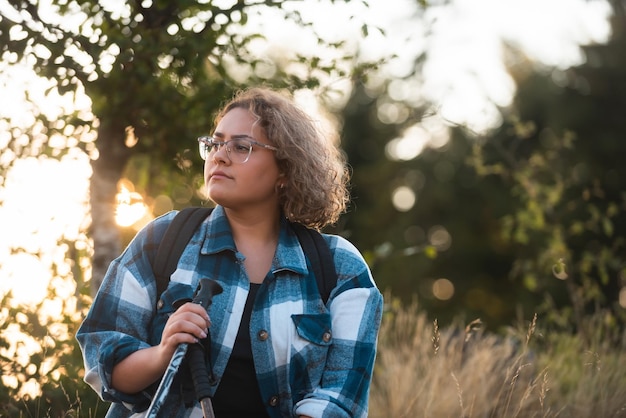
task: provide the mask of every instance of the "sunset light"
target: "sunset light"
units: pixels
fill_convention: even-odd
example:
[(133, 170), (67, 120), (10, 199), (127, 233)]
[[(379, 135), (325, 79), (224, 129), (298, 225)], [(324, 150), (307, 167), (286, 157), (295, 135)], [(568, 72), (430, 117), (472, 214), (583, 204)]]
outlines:
[(46, 296), (52, 267), (62, 274), (69, 274), (69, 267), (65, 258), (63, 241), (80, 243), (85, 241), (85, 231), (89, 221), (87, 206), (88, 174), (90, 170), (89, 162), (83, 153), (78, 152), (64, 157), (60, 161), (48, 158), (29, 158), (16, 161), (9, 171), (3, 188), (0, 188), (0, 199), (3, 203), (0, 207), (0, 251), (0, 294), (12, 289), (16, 302), (34, 304), (40, 301)]
[(120, 190), (117, 196), (117, 204), (115, 217), (117, 224), (123, 227), (130, 227), (141, 219), (146, 215), (148, 209), (144, 203), (142, 195), (134, 191), (131, 191), (132, 183), (128, 182), (122, 182), (120, 186)]

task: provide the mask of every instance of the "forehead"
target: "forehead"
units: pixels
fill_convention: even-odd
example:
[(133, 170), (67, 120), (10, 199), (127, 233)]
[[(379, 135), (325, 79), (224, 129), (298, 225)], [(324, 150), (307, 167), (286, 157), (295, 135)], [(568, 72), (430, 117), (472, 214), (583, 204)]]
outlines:
[(243, 108), (234, 108), (226, 113), (218, 123), (213, 134), (223, 136), (244, 135), (248, 135), (256, 138), (265, 136), (263, 130), (258, 124), (257, 118), (248, 110)]

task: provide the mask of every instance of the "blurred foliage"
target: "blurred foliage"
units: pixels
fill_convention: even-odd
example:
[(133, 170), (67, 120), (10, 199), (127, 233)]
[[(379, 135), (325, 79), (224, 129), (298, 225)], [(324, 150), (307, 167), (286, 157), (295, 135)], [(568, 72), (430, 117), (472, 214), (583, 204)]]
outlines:
[(563, 71), (553, 69), (529, 74), (516, 73), (519, 91), (503, 125), (481, 145), (475, 145), (471, 163), (481, 177), (490, 176), (497, 178), (502, 188), (509, 191), (509, 210), (500, 218), (501, 236), (510, 247), (514, 259), (509, 276), (533, 292), (547, 295), (545, 310), (554, 313), (554, 306), (568, 318), (559, 318), (573, 325), (581, 324), (586, 313), (605, 311), (605, 321), (625, 325), (626, 311), (623, 293), (626, 286), (626, 166), (623, 161), (626, 149), (622, 134), (626, 129), (626, 121), (621, 115), (626, 102), (626, 58), (617, 52), (626, 48), (625, 24), (622, 10), (614, 21), (614, 36), (607, 44), (586, 46), (584, 50), (588, 60), (585, 64)]
[(2, 377), (0, 381), (0, 417), (103, 417), (107, 408), (94, 391), (89, 388), (83, 380), (84, 372), (82, 353), (74, 336), (84, 312), (76, 309), (88, 306), (91, 300), (89, 295), (79, 294), (69, 297), (58, 295), (54, 287), (50, 285), (47, 298), (34, 306), (15, 304), (10, 294), (6, 294), (1, 300), (0, 321), (0, 368)]
[[(384, 124), (378, 117), (383, 107), (391, 101), (386, 86), (374, 88), (367, 84), (357, 84), (343, 115), (343, 144), (354, 172), (353, 206), (342, 222), (343, 233), (364, 251), (378, 284), (409, 301), (416, 295), (429, 315), (445, 324), (460, 315), (469, 318), (479, 317), (494, 330), (531, 311), (550, 312), (551, 320), (576, 328), (587, 312), (605, 311), (606, 322), (623, 326), (626, 313), (624, 298), (626, 283), (625, 233), (626, 229), (626, 143), (622, 139), (626, 121), (622, 116), (626, 89), (626, 58), (621, 52), (626, 45), (623, 4), (616, 1), (613, 37), (607, 44), (585, 46), (586, 63), (567, 70), (548, 68), (520, 59), (509, 70), (519, 86), (513, 105), (502, 111), (503, 123), (488, 133), (477, 134), (459, 126), (449, 126), (449, 139), (445, 145), (428, 147), (415, 158), (406, 160), (389, 159), (388, 146), (414, 126), (426, 129), (438, 115), (425, 104), (421, 109), (413, 106), (402, 120)], [(409, 210), (395, 208), (391, 196), (400, 187), (408, 187), (417, 199)], [(448, 300), (437, 296), (437, 285), (443, 277), (454, 285), (454, 294)], [(441, 246), (433, 232), (443, 232), (449, 236), (449, 246)]]
[[(459, 129), (450, 131), (447, 143), (441, 147), (424, 149), (417, 158), (406, 160), (390, 160), (386, 151), (387, 144), (401, 135), (408, 126), (436, 117), (428, 107), (413, 113), (412, 118), (399, 125), (381, 124), (375, 117), (379, 103), (386, 100), (384, 93), (374, 93), (364, 85), (357, 85), (343, 118), (343, 144), (353, 171), (353, 203), (350, 211), (342, 220), (343, 233), (364, 251), (378, 285), (399, 295), (408, 303), (417, 294), (421, 305), (434, 318), (439, 318), (444, 324), (461, 314), (471, 317), (481, 317), (492, 327), (508, 323), (515, 315), (516, 304), (533, 304), (522, 285), (507, 279), (514, 258), (502, 236), (499, 218), (512, 209), (507, 200), (508, 189), (504, 188), (493, 178), (482, 179), (468, 162), (472, 152), (472, 141)], [(398, 187), (409, 187), (416, 197), (415, 203), (409, 210), (401, 211), (394, 207), (391, 196)], [(454, 284), (454, 293), (449, 300), (438, 299), (433, 292), (433, 285), (443, 277)], [(437, 234), (443, 235), (445, 239), (437, 239)]]
[[(497, 176), (503, 188), (509, 188), (512, 210), (500, 217), (501, 235), (515, 257), (509, 277), (535, 294), (547, 295), (543, 309), (553, 315), (558, 312), (551, 320), (574, 326), (581, 324), (586, 313), (606, 310), (606, 320), (614, 324), (618, 321), (624, 325), (626, 308), (620, 305), (619, 294), (625, 283), (624, 237), (614, 232), (615, 225), (624, 222), (626, 208), (623, 196), (608, 197), (603, 191), (602, 179), (587, 176), (581, 172), (586, 170), (585, 165), (594, 163), (589, 153), (581, 158), (581, 150), (571, 132), (564, 132), (559, 138), (548, 127), (540, 134), (524, 124), (514, 122), (505, 125), (511, 134), (508, 149), (501, 146), (508, 141), (504, 138), (494, 147), (475, 145), (472, 162), (480, 176)], [(528, 155), (520, 157), (519, 146), (534, 139), (541, 143), (528, 150)]]

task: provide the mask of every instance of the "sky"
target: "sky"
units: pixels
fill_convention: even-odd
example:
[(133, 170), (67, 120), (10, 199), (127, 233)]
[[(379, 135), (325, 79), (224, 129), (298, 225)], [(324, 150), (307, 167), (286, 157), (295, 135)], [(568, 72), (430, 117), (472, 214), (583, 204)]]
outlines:
[[(304, 16), (315, 16), (316, 25), (326, 38), (343, 38), (351, 34), (354, 44), (361, 43), (363, 57), (374, 58), (395, 52), (398, 56), (383, 66), (384, 75), (400, 78), (408, 74), (416, 51), (427, 51), (429, 58), (424, 68), (423, 84), (414, 80), (398, 81), (391, 90), (395, 97), (407, 100), (425, 98), (435, 103), (445, 120), (465, 124), (478, 132), (498, 124), (497, 106), (509, 105), (514, 93), (514, 86), (502, 62), (503, 40), (517, 46), (530, 58), (560, 69), (583, 62), (579, 44), (604, 41), (610, 33), (606, 19), (609, 11), (603, 0), (452, 0), (446, 7), (428, 7), (421, 19), (406, 19), (416, 13), (416, 0), (370, 0), (370, 8), (354, 9), (355, 2), (329, 9), (330, 0), (321, 2), (297, 2), (305, 11)], [(51, 265), (63, 265), (63, 248), (57, 245), (57, 238), (80, 239), (89, 218), (86, 214), (89, 168), (88, 158), (80, 152), (71, 152), (61, 161), (30, 158), (16, 162), (0, 189), (0, 293), (12, 288), (17, 300), (34, 304), (45, 296)], [(33, 109), (24, 100), (27, 90), (50, 118), (59, 115), (60, 98), (45, 97), (44, 92), (50, 82), (38, 80), (25, 68), (6, 68), (0, 63), (0, 115), (12, 117), (15, 125), (28, 125)], [(260, 27), (270, 42), (265, 48), (299, 48), (306, 52), (314, 48), (314, 41), (298, 31), (297, 27), (290, 28), (264, 14), (251, 23)], [(413, 127), (396, 143), (404, 148), (404, 155), (417, 155), (426, 142), (437, 138), (425, 134), (422, 127)], [(359, 24), (352, 14), (383, 27), (385, 35), (372, 30), (367, 38), (362, 38)], [(7, 150), (9, 127), (0, 123), (0, 163), (12, 156)], [(83, 100), (78, 106), (88, 108), (89, 100)], [(21, 247), (39, 257), (15, 250)], [(340, 87), (345, 80), (333, 80)], [(391, 108), (387, 117), (394, 117)]]
[[(418, 84), (413, 79), (400, 83), (396, 89), (398, 96), (413, 96), (414, 100), (424, 98), (436, 104), (446, 119), (483, 131), (499, 122), (496, 106), (509, 105), (516, 88), (503, 63), (503, 41), (518, 48), (532, 60), (562, 69), (582, 63), (583, 58), (579, 45), (590, 42), (603, 42), (611, 34), (607, 19), (611, 10), (604, 0), (472, 0), (428, 1), (432, 5), (438, 3), (450, 3), (444, 6), (429, 6), (418, 18), (417, 0), (379, 0), (368, 2), (370, 7), (354, 6), (359, 2), (351, 2), (347, 5), (323, 0), (321, 6), (316, 2), (302, 2), (299, 8), (305, 8), (304, 16), (322, 15), (316, 26), (327, 39), (343, 39), (348, 35), (362, 46), (362, 57), (374, 59), (394, 54), (398, 57), (387, 62), (383, 68), (384, 74), (400, 79), (410, 73), (416, 53), (426, 51), (428, 58), (423, 71), (423, 82)], [(315, 47), (314, 39), (297, 29), (278, 25), (264, 15), (253, 24), (264, 27), (263, 32), (272, 42), (268, 48), (285, 45), (305, 53)], [(365, 40), (361, 35), (360, 20), (349, 18), (355, 14), (373, 26), (383, 27), (384, 35), (372, 29)], [(285, 33), (289, 33), (289, 39), (285, 39)]]

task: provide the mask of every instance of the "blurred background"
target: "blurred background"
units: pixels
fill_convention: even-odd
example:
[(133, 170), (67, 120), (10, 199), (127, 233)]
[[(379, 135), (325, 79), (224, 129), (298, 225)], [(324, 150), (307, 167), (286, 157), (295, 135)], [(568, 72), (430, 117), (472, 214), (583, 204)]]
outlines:
[(336, 126), (353, 175), (352, 204), (338, 224), (326, 231), (348, 237), (363, 253), (389, 304), (418, 301), (421, 311), (441, 324), (478, 319), (493, 332), (540, 314), (573, 331), (587, 313), (601, 311), (605, 322), (622, 329), (626, 311), (626, 162), (626, 2), (619, 0), (474, 0), (310, 1), (304, 2), (190, 1), (166, 2), (86, 1), (0, 1), (0, 280), (3, 359), (42, 353), (39, 366), (11, 364), (17, 377), (2, 376), (3, 385), (25, 393), (41, 389), (42, 381), (27, 376), (46, 374), (46, 367), (62, 374), (41, 349), (41, 341), (22, 339), (18, 348), (10, 343), (17, 334), (58, 335), (47, 342), (52, 350), (67, 350), (65, 362), (80, 361), (69, 340), (59, 348), (60, 337), (72, 334), (99, 285), (109, 263), (147, 221), (170, 210), (204, 203), (202, 169), (195, 138), (210, 131), (213, 113), (235, 91), (246, 86), (268, 85), (293, 91), (299, 103), (322, 123)]

